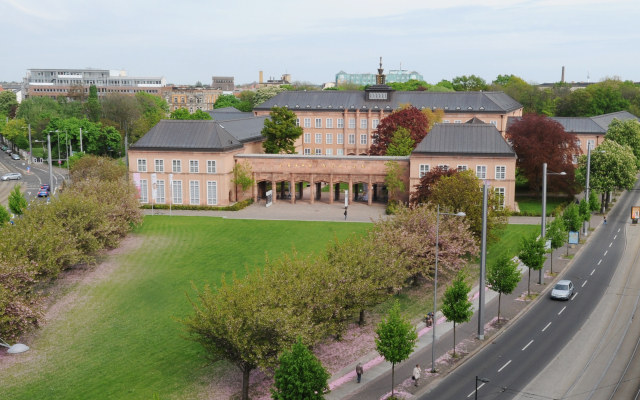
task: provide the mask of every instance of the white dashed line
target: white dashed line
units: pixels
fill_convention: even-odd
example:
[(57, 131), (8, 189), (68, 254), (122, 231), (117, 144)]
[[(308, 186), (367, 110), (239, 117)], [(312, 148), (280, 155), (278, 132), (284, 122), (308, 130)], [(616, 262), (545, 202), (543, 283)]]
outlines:
[(546, 328), (542, 329), (542, 333), (543, 332), (551, 325), (551, 322), (550, 322), (544, 327)]
[(575, 292), (571, 299), (572, 300), (574, 300), (577, 296), (578, 292)]
[(582, 285), (583, 288), (586, 284), (587, 282), (586, 279)]
[(612, 245), (612, 243), (610, 243), (609, 247), (613, 246)]
[(601, 265), (599, 264), (603, 261), (601, 260), (600, 260), (597, 265)]
[(566, 308), (566, 306), (564, 307), (563, 308), (558, 314), (559, 316)]
[(532, 339), (522, 350), (523, 351), (528, 347), (529, 347), (530, 344), (534, 342), (533, 341)]
[[(470, 397), (475, 394), (476, 390), (474, 390), (474, 391), (470, 393), (467, 397)], [(484, 387), (485, 383), (481, 383), (483, 384), (479, 385), (477, 389), (480, 389), (483, 385)]]
[(593, 275), (594, 271), (595, 273), (595, 268), (591, 273), (590, 275)]
[(607, 256), (605, 255), (609, 252), (607, 251), (605, 251), (604, 256)]
[(614, 241), (617, 237), (617, 236), (616, 234), (614, 237)]
[(498, 370), (498, 372), (501, 372), (505, 367), (511, 363), (511, 360), (509, 360), (505, 365)]
[(620, 230), (619, 228), (617, 232), (620, 232), (621, 228)]

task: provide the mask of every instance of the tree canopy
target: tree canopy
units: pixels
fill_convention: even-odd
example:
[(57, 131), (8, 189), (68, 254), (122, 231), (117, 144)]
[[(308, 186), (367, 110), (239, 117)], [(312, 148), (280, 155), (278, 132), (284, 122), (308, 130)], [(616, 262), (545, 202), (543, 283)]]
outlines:
[(486, 279), (486, 283), (490, 286), (492, 290), (499, 293), (499, 298), (498, 321), (500, 320), (500, 316), (501, 294), (511, 294), (515, 289), (522, 278), (521, 273), (518, 268), (518, 262), (512, 259), (512, 256), (509, 250), (504, 250), (495, 261), (487, 266)]
[(8, 90), (0, 92), (0, 116), (13, 118), (15, 116), (17, 109), (19, 105), (17, 101), (17, 97), (15, 93)]
[(278, 153), (292, 154), (296, 153), (295, 142), (303, 133), (303, 129), (295, 124), (297, 117), (294, 112), (285, 107), (273, 107), (270, 112), (270, 118), (265, 119), (264, 123), (264, 127), (261, 132), (266, 139), (262, 144), (266, 154), (280, 154)]
[(274, 86), (266, 86), (268, 87), (261, 88), (257, 90), (255, 95), (253, 98), (253, 107), (256, 107), (271, 98), (275, 96), (279, 93), (285, 91), (286, 89), (280, 87)]
[(615, 119), (609, 124), (605, 138), (624, 146), (629, 146), (632, 150), (636, 159), (636, 163), (639, 169), (640, 167), (640, 124), (636, 119), (631, 119), (623, 121)]
[(531, 270), (538, 271), (542, 269), (546, 258), (544, 255), (545, 253), (545, 245), (544, 240), (538, 233), (534, 232), (529, 235), (523, 235), (518, 253), (518, 257), (523, 264), (528, 267), (528, 295), (530, 295), (530, 284)]
[(453, 322), (453, 355), (455, 358), (456, 352), (455, 346), (456, 342), (455, 338), (456, 332), (456, 324), (460, 324), (465, 322), (469, 322), (473, 315), (472, 304), (468, 297), (472, 287), (466, 283), (467, 276), (464, 271), (460, 271), (447, 288), (444, 294), (443, 303), (441, 310), (447, 321)]
[(371, 155), (386, 155), (388, 147), (399, 128), (406, 128), (411, 134), (411, 138), (414, 142), (413, 149), (422, 141), (427, 134), (428, 130), (429, 122), (425, 114), (416, 108), (409, 105), (408, 107), (395, 111), (388, 116), (381, 120), (377, 128), (372, 135), (372, 144), (369, 151)]
[(88, 154), (101, 155), (118, 156), (122, 149), (123, 142), (121, 134), (112, 126), (105, 126), (100, 122), (94, 123), (86, 119), (69, 118), (65, 119), (59, 118), (53, 118), (50, 122), (45, 130), (51, 132), (52, 156), (57, 158), (59, 149), (62, 158), (66, 158), (67, 152), (67, 143), (69, 143), (74, 151), (80, 151), (80, 129), (82, 129), (82, 143), (83, 151)]
[(389, 156), (409, 156), (415, 147), (415, 143), (411, 136), (411, 132), (407, 129), (403, 127), (399, 127), (395, 133), (394, 133), (390, 143), (389, 144), (386, 155)]
[(190, 113), (188, 109), (184, 108), (180, 108), (171, 112), (170, 119), (185, 120), (211, 120), (213, 119), (210, 114), (198, 109), (194, 113)]
[(451, 82), (454, 90), (457, 91), (475, 91), (486, 90), (487, 86), (486, 82), (483, 78), (473, 75), (468, 76), (464, 75), (453, 78)]
[(279, 365), (274, 374), (274, 389), (271, 389), (272, 399), (277, 400), (297, 400), (301, 399), (316, 400), (320, 400), (324, 399), (324, 392), (329, 390), (328, 380), (331, 376), (323, 366), (316, 356), (304, 345), (299, 337), (297, 342), (295, 343), (290, 351), (286, 351), (280, 356)]

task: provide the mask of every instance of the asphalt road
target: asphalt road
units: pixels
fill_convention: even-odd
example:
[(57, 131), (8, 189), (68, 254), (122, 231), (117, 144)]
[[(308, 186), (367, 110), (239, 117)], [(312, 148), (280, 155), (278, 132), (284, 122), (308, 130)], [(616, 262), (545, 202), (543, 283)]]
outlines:
[[(27, 164), (27, 160), (12, 160), (11, 157), (4, 152), (0, 152), (0, 176), (10, 172), (18, 172), (22, 174), (22, 180), (0, 181), (0, 204), (6, 204), (8, 196), (13, 187), (18, 183), (22, 184), (24, 193), (29, 202), (32, 198), (37, 198), (37, 192), (41, 185), (49, 182), (48, 163), (41, 163)], [(53, 176), (52, 191), (61, 185), (66, 176), (66, 170), (55, 167), (53, 169)], [(30, 169), (29, 173), (27, 170), (28, 166)]]
[(429, 392), (418, 398), (422, 400), (439, 399), (475, 399), (475, 377), (487, 378), (489, 382), (478, 386), (478, 399), (512, 399), (555, 357), (572, 357), (572, 354), (561, 354), (562, 349), (586, 321), (606, 291), (619, 262), (625, 250), (625, 225), (630, 223), (629, 214), (631, 205), (636, 205), (638, 191), (630, 191), (621, 196), (617, 208), (608, 215), (608, 225), (600, 228), (590, 243), (577, 258), (563, 278), (572, 280), (576, 288), (575, 293), (570, 301), (553, 301), (548, 296), (541, 299), (507, 330), (490, 344), (443, 380)]

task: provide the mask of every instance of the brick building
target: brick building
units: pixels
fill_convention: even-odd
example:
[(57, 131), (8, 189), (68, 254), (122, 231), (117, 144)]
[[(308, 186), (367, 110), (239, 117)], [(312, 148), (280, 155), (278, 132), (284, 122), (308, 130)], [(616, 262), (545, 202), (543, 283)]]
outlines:
[(188, 109), (190, 113), (194, 113), (197, 110), (207, 111), (212, 110), (215, 102), (219, 96), (223, 94), (223, 90), (198, 87), (178, 86), (171, 87), (167, 87), (163, 94), (163, 98), (168, 102), (170, 111), (173, 111), (182, 108)]

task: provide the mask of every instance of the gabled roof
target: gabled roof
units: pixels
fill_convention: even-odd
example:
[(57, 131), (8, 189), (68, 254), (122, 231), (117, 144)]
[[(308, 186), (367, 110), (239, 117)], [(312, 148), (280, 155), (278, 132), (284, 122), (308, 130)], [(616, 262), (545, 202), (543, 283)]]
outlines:
[(433, 128), (414, 150), (411, 154), (432, 155), (456, 155), (460, 156), (465, 155), (470, 155), (492, 157), (516, 157), (515, 152), (493, 124), (436, 124)]
[(221, 121), (225, 121), (233, 119), (245, 118), (249, 118), (253, 116), (253, 112), (243, 112), (233, 107), (218, 108), (220, 109), (208, 110), (206, 111), (214, 120), (219, 122)]
[(485, 124), (485, 122), (481, 120), (476, 117), (475, 117), (464, 123), (469, 124)]
[[(610, 113), (592, 117), (551, 117), (551, 119), (561, 124), (566, 132), (571, 132), (577, 134), (590, 134), (603, 135), (607, 132), (609, 124), (615, 119), (622, 120), (634, 119), (640, 121), (636, 116), (626, 111), (619, 111), (621, 112)], [(507, 130), (510, 125), (522, 117), (509, 117), (507, 121)]]
[(249, 118), (244, 118), (222, 121), (220, 122), (220, 126), (224, 128), (228, 132), (238, 140), (243, 143), (251, 142), (264, 139), (261, 132), (264, 127), (264, 123), (265, 119), (269, 118), (269, 115), (263, 115), (261, 116), (253, 116)]
[(439, 108), (449, 112), (480, 111), (484, 112), (505, 113), (524, 107), (515, 100), (502, 92), (436, 92), (422, 91), (394, 92), (387, 101), (375, 100), (369, 100), (365, 97), (366, 91), (333, 91), (283, 91), (254, 109), (266, 111), (275, 106), (285, 106), (293, 110), (326, 110), (330, 109), (337, 110), (345, 109), (354, 110), (381, 110), (392, 111), (397, 109), (399, 105), (409, 103), (418, 108)]
[(611, 113), (598, 116), (590, 117), (593, 121), (607, 131), (609, 124), (615, 119), (619, 119), (617, 120), (624, 121), (630, 119), (634, 119), (640, 122), (640, 120), (636, 116), (632, 114), (627, 111), (618, 111), (620, 112)]

